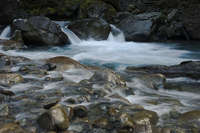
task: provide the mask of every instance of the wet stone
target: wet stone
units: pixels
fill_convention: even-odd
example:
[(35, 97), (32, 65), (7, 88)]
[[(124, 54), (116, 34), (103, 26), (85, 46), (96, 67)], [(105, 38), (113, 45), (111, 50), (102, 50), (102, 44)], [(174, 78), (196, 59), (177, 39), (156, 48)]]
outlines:
[(1, 125), (0, 128), (0, 133), (28, 133), (18, 125), (14, 123), (9, 123), (7, 124)]
[(73, 108), (74, 112), (74, 117), (77, 117), (82, 118), (87, 116), (88, 115), (88, 111), (86, 107), (84, 106), (77, 106)]
[(46, 112), (41, 115), (38, 119), (38, 123), (40, 127), (46, 130), (66, 130), (69, 126), (69, 119), (67, 115), (67, 113), (65, 109), (66, 108), (62, 108), (64, 107), (62, 106), (58, 104), (59, 105), (56, 105), (51, 108)]
[(0, 107), (0, 117), (4, 117), (9, 115), (9, 108), (8, 104), (1, 104)]
[(49, 109), (59, 103), (60, 99), (58, 98), (54, 98), (56, 99), (48, 99), (48, 101), (43, 104), (44, 109)]
[(14, 92), (7, 90), (0, 89), (0, 94), (2, 94), (6, 96), (14, 96), (16, 94)]
[(24, 80), (22, 76), (18, 74), (14, 73), (8, 73), (2, 74), (1, 72), (0, 77), (0, 84), (5, 85), (9, 85), (7, 86), (11, 85), (23, 82)]

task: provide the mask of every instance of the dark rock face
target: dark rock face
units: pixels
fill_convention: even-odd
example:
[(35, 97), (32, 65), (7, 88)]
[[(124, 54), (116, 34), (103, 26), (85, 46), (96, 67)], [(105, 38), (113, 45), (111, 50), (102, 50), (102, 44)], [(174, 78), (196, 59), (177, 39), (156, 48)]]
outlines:
[(150, 12), (152, 13), (147, 13), (135, 15), (136, 16), (130, 15), (130, 16), (125, 18), (120, 22), (118, 27), (124, 32), (126, 39), (126, 40), (131, 41), (149, 41), (151, 36), (151, 34), (153, 31), (153, 20), (157, 19), (159, 18), (161, 14), (158, 12)]
[(200, 79), (200, 62), (198, 61), (189, 61), (187, 62), (182, 62), (181, 64), (172, 66), (157, 65), (153, 66), (137, 67), (129, 67), (128, 66), (127, 71), (141, 71), (149, 73), (159, 73), (163, 74), (167, 77), (171, 77), (169, 78), (176, 77), (188, 77), (196, 79)]
[(17, 2), (18, 4), (17, 0), (2, 0), (0, 4), (0, 24), (5, 25), (7, 25), (12, 22), (12, 20), (15, 16), (17, 8)]
[(199, 4), (195, 4), (190, 7), (185, 9), (182, 16), (181, 15), (181, 19), (183, 23), (185, 28), (189, 35), (191, 39), (196, 40), (200, 40), (200, 25), (199, 20), (200, 22), (200, 16), (199, 12), (200, 8)]
[(62, 45), (68, 43), (68, 38), (65, 33), (61, 30), (60, 26), (50, 20), (49, 18), (45, 17), (35, 16), (37, 17), (32, 17), (28, 19), (22, 19), (14, 20), (12, 25), (12, 29), (15, 30), (19, 30), (22, 32), (22, 36), (25, 44), (30, 45), (35, 45), (33, 46), (42, 45)]
[(108, 38), (111, 28), (109, 24), (103, 20), (101, 19), (95, 18), (91, 18), (89, 19), (84, 19), (75, 21), (69, 24), (68, 28), (74, 32), (80, 39), (87, 39), (92, 38), (96, 40), (106, 40)]
[(102, 18), (109, 22), (112, 22), (113, 17), (116, 15), (116, 10), (111, 5), (107, 4), (102, 1), (96, 0), (85, 0), (85, 2), (84, 0), (80, 6), (80, 18)]
[(111, 4), (119, 11), (124, 11), (128, 9), (129, 5), (137, 3), (136, 2), (136, 0), (125, 0), (127, 1), (121, 0), (114, 0), (116, 1), (110, 0), (102, 0), (104, 1)]
[(53, 0), (42, 0), (38, 1), (28, 0), (20, 0), (20, 8), (24, 9), (26, 12), (32, 16), (37, 16), (39, 15), (46, 16), (52, 19), (57, 20), (69, 19), (74, 19), (77, 17), (78, 9), (79, 11), (80, 1), (82, 0), (61, 0), (57, 1)]

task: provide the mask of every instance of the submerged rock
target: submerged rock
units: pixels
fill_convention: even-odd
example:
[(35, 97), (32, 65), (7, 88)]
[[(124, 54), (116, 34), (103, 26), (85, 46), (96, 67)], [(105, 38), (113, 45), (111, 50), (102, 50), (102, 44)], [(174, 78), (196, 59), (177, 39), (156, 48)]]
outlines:
[(5, 117), (9, 115), (9, 106), (6, 104), (1, 104), (0, 107), (0, 117)]
[(48, 111), (41, 115), (38, 119), (38, 123), (41, 128), (48, 130), (66, 130), (69, 126), (69, 119), (67, 115), (67, 113), (65, 109), (65, 108), (60, 105), (55, 105), (57, 106), (54, 106), (48, 110)]
[(111, 30), (111, 28), (109, 24), (105, 21), (103, 19), (95, 18), (88, 18), (90, 19), (85, 19), (74, 21), (68, 25), (68, 28), (74, 32), (80, 39), (89, 39), (91, 38), (97, 40), (106, 40), (108, 37)]
[(198, 133), (200, 130), (200, 111), (198, 110), (192, 110), (194, 111), (187, 112), (181, 115), (178, 120), (178, 125), (182, 127), (183, 129), (187, 129), (187, 131), (192, 131), (192, 133)]
[(24, 80), (24, 79), (21, 75), (14, 73), (8, 73), (2, 74), (1, 72), (0, 77), (0, 84), (5, 85), (9, 85), (7, 86), (11, 85), (23, 82)]
[(193, 82), (191, 81), (190, 83), (189, 79), (184, 81), (174, 81), (172, 78), (171, 80), (167, 80), (167, 81), (164, 85), (164, 87), (165, 89), (174, 90), (182, 91), (193, 92), (197, 93), (200, 92), (200, 83), (198, 82)]
[(63, 32), (62, 31), (60, 26), (52, 21), (48, 18), (46, 17), (37, 16), (27, 19), (17, 19), (13, 21), (12, 25), (12, 29), (15, 30), (19, 30), (22, 32), (22, 36), (25, 44), (29, 46), (31, 45), (35, 46), (48, 45), (52, 46), (55, 45), (63, 45), (68, 43), (69, 41), (67, 35)]
[(104, 69), (106, 70), (100, 70), (95, 72), (95, 74), (91, 77), (90, 81), (93, 82), (97, 82), (95, 83), (102, 82), (104, 84), (109, 83), (113, 84), (113, 85), (122, 87), (126, 87), (126, 82), (119, 76), (121, 75), (119, 75), (113, 71), (108, 69)]
[(0, 133), (26, 133), (28, 132), (23, 129), (18, 125), (14, 123), (7, 123), (9, 124), (0, 125)]

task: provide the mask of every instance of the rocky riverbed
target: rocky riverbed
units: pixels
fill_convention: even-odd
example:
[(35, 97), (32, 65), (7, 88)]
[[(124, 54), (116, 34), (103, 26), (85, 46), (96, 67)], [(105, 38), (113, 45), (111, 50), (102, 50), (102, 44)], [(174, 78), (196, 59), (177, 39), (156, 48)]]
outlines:
[[(0, 133), (200, 133), (200, 86), (199, 35), (199, 0), (114, 0), (61, 0), (57, 1), (53, 0), (34, 1), (30, 0), (3, 0), (0, 4), (0, 117)], [(170, 40), (190, 40), (186, 42), (165, 42)], [(165, 43), (154, 43), (156, 41)], [(153, 43), (143, 43), (152, 41)]]
[(184, 62), (179, 65), (173, 66), (158, 66), (136, 67), (128, 67), (125, 71), (115, 72), (113, 70), (91, 66), (84, 65), (70, 58), (63, 56), (59, 56), (46, 59), (35, 60), (24, 57), (16, 56), (11, 56), (4, 54), (0, 54), (1, 69), (0, 72), (0, 133), (52, 133), (56, 132), (65, 133), (197, 133), (200, 131), (199, 90), (199, 62)]

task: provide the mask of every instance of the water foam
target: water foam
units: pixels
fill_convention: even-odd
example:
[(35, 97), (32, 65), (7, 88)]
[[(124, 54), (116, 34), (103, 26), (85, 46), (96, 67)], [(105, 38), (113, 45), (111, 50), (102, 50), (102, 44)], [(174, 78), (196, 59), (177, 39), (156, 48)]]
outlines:
[(0, 39), (5, 39), (6, 40), (10, 39), (11, 29), (11, 28), (8, 24), (8, 26), (4, 28), (4, 29), (0, 35)]

